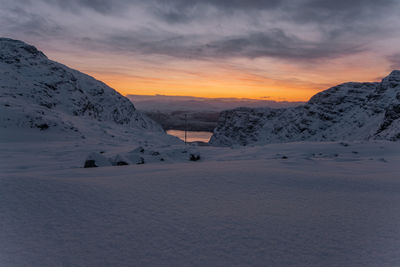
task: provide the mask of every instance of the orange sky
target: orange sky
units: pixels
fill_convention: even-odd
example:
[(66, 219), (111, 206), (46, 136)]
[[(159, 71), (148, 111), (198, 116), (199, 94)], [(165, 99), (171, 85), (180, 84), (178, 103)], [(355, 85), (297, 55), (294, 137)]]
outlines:
[(351, 81), (375, 81), (388, 74), (389, 69), (385, 60), (380, 61), (371, 54), (362, 54), (331, 60), (325, 63), (321, 62), (302, 64), (287, 63), (283, 61), (267, 59), (250, 60), (246, 59), (236, 59), (223, 62), (169, 61), (167, 57), (156, 60), (166, 62), (160, 66), (139, 57), (132, 58), (117, 54), (104, 56), (96, 53), (86, 53), (84, 60), (80, 55), (71, 57), (57, 51), (57, 53), (50, 53), (49, 57), (88, 74), (104, 82), (124, 95), (129, 94), (154, 95), (154, 94), (195, 96), (202, 97), (229, 97), (263, 99), (282, 101), (305, 101), (318, 92), (341, 83)]

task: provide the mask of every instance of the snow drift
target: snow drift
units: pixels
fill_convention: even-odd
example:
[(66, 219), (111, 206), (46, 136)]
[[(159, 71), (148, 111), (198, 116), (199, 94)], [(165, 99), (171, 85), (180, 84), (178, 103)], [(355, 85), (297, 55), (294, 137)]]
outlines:
[(301, 141), (328, 141), (351, 140), (368, 140), (372, 139), (396, 141), (400, 141), (400, 70), (395, 70), (379, 83), (347, 83), (336, 86), (315, 95), (304, 105), (296, 107), (280, 109), (262, 108), (257, 109), (241, 108), (225, 111), (221, 114), (218, 124), (210, 141), (213, 145), (228, 145), (239, 144), (239, 145)]

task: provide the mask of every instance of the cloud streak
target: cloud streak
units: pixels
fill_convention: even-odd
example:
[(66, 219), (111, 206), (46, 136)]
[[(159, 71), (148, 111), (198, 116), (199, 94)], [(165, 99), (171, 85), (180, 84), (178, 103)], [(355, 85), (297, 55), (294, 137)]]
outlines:
[(103, 49), (106, 50), (117, 47), (123, 51), (128, 51), (133, 53), (162, 55), (185, 59), (203, 59), (208, 60), (212, 59), (243, 58), (247, 58), (252, 59), (262, 57), (267, 57), (278, 58), (288, 60), (298, 60), (302, 61), (334, 58), (350, 54), (354, 54), (364, 51), (363, 45), (355, 42), (339, 42), (332, 38), (316, 41), (311, 41), (303, 40), (293, 35), (292, 36), (279, 29), (273, 29), (266, 32), (255, 32), (244, 35), (229, 36), (214, 40), (208, 40), (204, 36), (166, 35), (158, 34), (160, 40), (154, 40), (146, 35), (148, 31), (143, 32), (125, 33), (114, 34), (106, 37), (102, 40), (86, 40), (92, 44), (87, 44), (88, 46), (100, 43), (104, 45)]

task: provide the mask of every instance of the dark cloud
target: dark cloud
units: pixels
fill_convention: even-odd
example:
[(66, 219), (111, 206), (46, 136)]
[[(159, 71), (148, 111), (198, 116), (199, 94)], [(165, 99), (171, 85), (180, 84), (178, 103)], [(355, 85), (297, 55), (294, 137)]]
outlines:
[(161, 11), (155, 12), (155, 13), (159, 15), (162, 19), (169, 23), (173, 24), (180, 23), (185, 23), (190, 21), (194, 18), (186, 14), (182, 14), (178, 12), (171, 10), (173, 11), (165, 12), (166, 11), (160, 12)]
[[(339, 22), (350, 21), (357, 21), (361, 17), (372, 14), (376, 17), (384, 16), (383, 11), (389, 10), (398, 3), (396, 0), (351, 0), (267, 0), (203, 0), (149, 0), (145, 1), (137, 0), (71, 0), (67, 1), (61, 0), (42, 0), (47, 3), (53, 5), (76, 12), (83, 8), (88, 8), (103, 14), (112, 14), (117, 11), (123, 11), (130, 7), (137, 5), (147, 6), (149, 10), (153, 10), (155, 15), (159, 15), (159, 18), (171, 23), (185, 23), (189, 20), (194, 19), (198, 16), (202, 16), (201, 12), (190, 12), (194, 10), (201, 11), (203, 6), (213, 7), (222, 13), (264, 11), (279, 12), (284, 17), (304, 23), (316, 21), (320, 22), (335, 19)], [(375, 19), (371, 16), (370, 19)]]
[(204, 5), (208, 5), (216, 7), (222, 10), (241, 9), (239, 10), (248, 9), (273, 9), (282, 6), (288, 0), (271, 0), (267, 1), (263, 0), (245, 0), (247, 1), (239, 0), (194, 0), (190, 1), (184, 0), (153, 0), (153, 3), (157, 3), (159, 4), (172, 6), (176, 8), (184, 8), (197, 6)]
[(391, 13), (394, 7), (398, 6), (398, 2), (395, 0), (384, 0), (380, 1), (370, 0), (354, 0), (350, 1), (346, 0), (309, 0), (299, 5), (292, 5), (289, 12), (284, 15), (286, 15), (298, 23), (318, 23), (334, 27), (336, 26), (340, 27), (356, 25), (358, 27), (371, 25), (372, 22), (377, 21)]
[(151, 5), (155, 5), (157, 4), (166, 7), (178, 9), (191, 8), (198, 6), (207, 6), (205, 5), (216, 7), (222, 11), (241, 10), (278, 10), (281, 12), (289, 11), (290, 12), (294, 11), (300, 13), (304, 10), (308, 10), (312, 9), (318, 12), (334, 13), (341, 12), (347, 12), (369, 10), (374, 11), (389, 8), (396, 4), (396, 0), (382, 0), (378, 1), (374, 0), (306, 0), (245, 0), (247, 1), (239, 0), (193, 0), (189, 1), (185, 0), (149, 0), (146, 2)]
[(384, 8), (392, 5), (396, 3), (396, 0), (382, 0), (378, 1), (374, 0), (354, 0), (350, 1), (346, 0), (309, 0), (305, 2), (305, 8), (313, 8), (321, 10), (339, 11), (342, 10), (352, 10), (352, 9), (360, 11), (364, 9), (377, 8)]
[(363, 47), (359, 44), (349, 43), (337, 43), (332, 39), (328, 39), (314, 42), (302, 40), (295, 36), (290, 36), (280, 29), (276, 29), (268, 32), (260, 32), (238, 37), (229, 38), (225, 40), (215, 42), (207, 45), (213, 56), (218, 56), (231, 57), (231, 56), (252, 58), (263, 57), (274, 57), (286, 59), (308, 60), (332, 58), (355, 53), (362, 51)]
[[(268, 1), (262, 0), (194, 0), (190, 1), (184, 0), (149, 0), (149, 5), (157, 11), (154, 13), (167, 22), (175, 23), (180, 22), (185, 23), (190, 19), (195, 20), (197, 16), (202, 16), (201, 11), (201, 7), (208, 6), (216, 8), (220, 13), (231, 14), (237, 12), (249, 12), (249, 16), (258, 16), (254, 12), (266, 11), (270, 12), (272, 16), (276, 16), (281, 19), (289, 20), (301, 23), (332, 23), (332, 21), (341, 25), (351, 23), (364, 22), (365, 19), (374, 20), (383, 16), (387, 16), (386, 11), (391, 11), (393, 7), (398, 5), (397, 0), (381, 0), (379, 1), (373, 0), (273, 0)], [(192, 10), (200, 11), (196, 13)]]
[[(25, 0), (19, 5), (6, 0), (0, 0), (0, 22), (3, 26), (0, 30), (0, 34), (9, 34), (27, 37), (55, 38), (90, 49), (163, 55), (179, 58), (201, 59), (244, 58), (268, 57), (300, 61), (327, 59), (358, 53), (368, 49), (374, 39), (380, 39), (393, 34), (382, 21), (389, 17), (397, 16), (399, 9), (396, 0), (272, 0), (268, 1), (260, 0), (150, 0), (146, 1), (132, 0), (69, 0)], [(82, 24), (78, 32), (69, 26), (77, 18), (87, 22)], [(103, 19), (105, 15), (112, 26), (99, 20), (92, 22), (97, 15), (87, 10), (98, 12)], [(35, 3), (47, 3), (43, 8), (33, 10)], [(297, 30), (299, 26), (305, 27), (301, 35)], [(214, 29), (221, 25), (221, 33)], [(52, 15), (62, 13), (62, 18)], [(216, 26), (216, 21), (225, 24)], [(133, 9), (135, 16), (128, 13)]]
[(185, 23), (192, 21), (201, 17), (201, 14), (197, 7), (193, 6), (194, 7), (188, 7), (176, 8), (169, 6), (162, 6), (156, 5), (151, 8), (151, 13), (154, 14), (157, 19), (164, 21), (170, 24), (174, 24)]
[(65, 9), (65, 8), (73, 11), (77, 11), (83, 8), (88, 8), (101, 13), (105, 14), (110, 13), (116, 9), (121, 8), (125, 3), (126, 5), (126, 1), (120, 0), (115, 0), (111, 1), (105, 0), (70, 0), (66, 1), (62, 0), (44, 0), (49, 4), (53, 4)]
[[(143, 54), (151, 54), (169, 56), (184, 59), (198, 59), (200, 60), (236, 58), (252, 58), (267, 57), (278, 58), (287, 60), (308, 61), (333, 58), (356, 53), (363, 51), (364, 47), (360, 44), (348, 42), (338, 42), (333, 39), (326, 39), (314, 42), (302, 40), (295, 36), (290, 35), (279, 29), (274, 29), (266, 32), (257, 32), (240, 35), (226, 37), (216, 40), (207, 40), (205, 36), (185, 35), (169, 35), (165, 33), (149, 33), (150, 30), (146, 30), (134, 32), (125, 32), (101, 37), (104, 39), (83, 40), (88, 47), (92, 47), (97, 46), (97, 48), (106, 50), (113, 49), (117, 49), (122, 52), (129, 52)], [(148, 37), (159, 36), (158, 39)]]
[[(272, 16), (276, 16), (277, 18), (300, 23), (330, 23), (334, 22), (340, 25), (352, 23), (365, 22), (378, 19), (381, 17), (387, 16), (386, 12), (393, 10), (393, 7), (398, 7), (398, 0), (392, 0), (296, 0), (216, 0), (149, 0), (145, 1), (137, 0), (71, 0), (67, 1), (63, 0), (35, 0), (38, 1), (43, 1), (50, 5), (75, 12), (79, 12), (83, 9), (89, 9), (107, 15), (112, 15), (118, 12), (124, 12), (131, 7), (140, 6), (146, 6), (147, 10), (152, 12), (155, 17), (168, 23), (186, 23), (199, 17), (204, 17), (204, 7), (212, 7), (222, 14), (230, 14), (239, 12), (244, 13), (248, 12), (250, 16), (257, 16), (251, 12), (267, 11)], [(31, 4), (36, 3), (33, 0)]]
[[(2, 15), (2, 20), (0, 20), (0, 23), (2, 23), (2, 30), (10, 34), (17, 34), (25, 36), (32, 36), (38, 39), (41, 38), (53, 37), (51, 38), (59, 37), (66, 33), (66, 29), (64, 29), (54, 21), (47, 17), (36, 14), (24, 9), (20, 7), (14, 7), (16, 8), (5, 9)], [(5, 21), (8, 23), (3, 23)]]

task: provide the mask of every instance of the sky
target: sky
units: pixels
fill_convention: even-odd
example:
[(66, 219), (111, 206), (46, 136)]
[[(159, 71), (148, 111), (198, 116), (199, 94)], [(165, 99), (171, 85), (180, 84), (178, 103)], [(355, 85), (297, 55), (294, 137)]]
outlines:
[(241, 97), (272, 100), (305, 101), (317, 92), (347, 81), (378, 81), (400, 65), (400, 1), (394, 0), (216, 0), (68, 0), (0, 0), (0, 36), (21, 40), (34, 45), (51, 59), (89, 74), (106, 83), (123, 94), (140, 94), (187, 95), (205, 97)]

